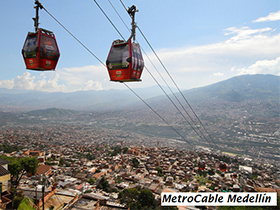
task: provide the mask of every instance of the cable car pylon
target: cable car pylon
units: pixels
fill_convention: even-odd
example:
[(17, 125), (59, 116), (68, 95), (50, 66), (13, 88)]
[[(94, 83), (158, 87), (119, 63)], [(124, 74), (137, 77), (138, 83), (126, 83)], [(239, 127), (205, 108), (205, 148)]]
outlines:
[[(144, 66), (143, 56), (142, 55), (139, 44), (135, 42), (136, 27), (135, 18), (135, 12), (139, 12), (134, 5), (126, 10), (132, 19), (132, 24), (131, 35), (127, 41), (123, 40), (117, 40), (113, 41), (109, 54), (107, 58), (106, 63), (107, 68), (111, 81), (122, 82), (129, 82), (142, 81), (140, 79)], [(130, 40), (133, 39), (133, 42)]]
[(35, 0), (36, 17), (32, 18), (34, 22), (35, 32), (28, 32), (24, 45), (22, 49), (22, 53), (26, 67), (26, 69), (41, 71), (54, 70), (57, 64), (60, 54), (56, 40), (53, 32), (45, 29), (39, 28), (39, 10), (44, 8), (41, 3), (37, 0)]

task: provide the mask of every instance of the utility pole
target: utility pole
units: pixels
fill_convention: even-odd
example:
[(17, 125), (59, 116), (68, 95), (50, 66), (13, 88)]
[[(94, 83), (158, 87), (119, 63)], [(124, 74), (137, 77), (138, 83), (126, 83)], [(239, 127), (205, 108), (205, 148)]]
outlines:
[(45, 189), (45, 185), (43, 185), (42, 190), (42, 198), (43, 210), (44, 210), (44, 199)]
[(2, 185), (3, 187), (2, 182), (0, 182), (0, 204), (2, 202), (1, 198), (2, 190)]
[(45, 202), (44, 201), (45, 187), (46, 181), (47, 179), (45, 175), (44, 174), (41, 178), (42, 186), (43, 184), (42, 189), (42, 204), (43, 210), (45, 210), (44, 206)]

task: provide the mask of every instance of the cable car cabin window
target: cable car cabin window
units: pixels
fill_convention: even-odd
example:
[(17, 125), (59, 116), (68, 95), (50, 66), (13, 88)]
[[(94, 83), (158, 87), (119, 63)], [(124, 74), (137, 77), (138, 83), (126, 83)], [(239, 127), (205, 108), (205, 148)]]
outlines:
[(38, 50), (37, 46), (37, 42), (38, 36), (36, 35), (34, 36), (27, 36), (23, 49), (23, 54), (24, 58), (36, 58), (36, 54)]
[(111, 70), (122, 69), (126, 69), (129, 67), (129, 63), (127, 60), (129, 57), (129, 47), (127, 43), (126, 45), (114, 46), (113, 46), (108, 59), (109, 63), (108, 66), (110, 71)]
[(135, 53), (140, 54), (140, 49), (134, 45), (133, 44), (133, 49)]
[(137, 65), (138, 68), (135, 70), (142, 71), (143, 69), (144, 64), (141, 52), (139, 48), (140, 47), (138, 47), (134, 45), (133, 44), (133, 49), (134, 55), (136, 59)]
[(40, 46), (40, 57), (43, 58), (53, 60), (57, 60), (59, 55), (57, 46), (55, 41), (54, 38), (53, 38), (46, 36), (42, 35), (41, 37)]

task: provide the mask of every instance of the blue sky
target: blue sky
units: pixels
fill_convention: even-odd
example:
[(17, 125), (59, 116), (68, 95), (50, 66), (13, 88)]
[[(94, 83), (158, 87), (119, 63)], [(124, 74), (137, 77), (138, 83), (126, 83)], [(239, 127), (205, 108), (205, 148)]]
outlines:
[[(127, 6), (136, 5), (139, 11), (136, 15), (136, 22), (178, 85), (181, 90), (189, 89), (210, 84), (243, 74), (267, 74), (280, 75), (280, 0), (245, 0), (226, 1), (218, 0), (214, 1), (204, 0), (191, 1), (187, 0), (149, 0), (122, 1)], [(0, 88), (35, 90), (53, 92), (67, 92), (85, 90), (126, 89), (126, 87), (122, 84), (109, 81), (107, 69), (86, 50), (50, 16), (44, 10), (40, 10), (40, 27), (51, 30), (55, 33), (61, 54), (56, 71), (41, 72), (26, 70), (21, 52), (28, 31), (34, 31), (33, 20), (35, 13), (33, 0), (26, 0), (13, 3), (6, 1), (0, 1), (0, 25), (1, 29), (0, 60)], [(121, 38), (97, 6), (93, 0), (76, 1), (72, 0), (41, 0), (42, 5), (101, 60), (105, 63), (112, 41)], [(144, 56), (145, 64), (162, 85), (165, 85), (149, 60), (150, 59), (171, 87), (173, 85), (142, 36), (137, 29), (136, 39), (149, 57)], [(129, 32), (117, 15), (107, 0), (96, 0), (125, 38), (130, 36)], [(142, 75), (142, 82), (128, 83), (131, 88), (149, 87), (157, 85), (145, 69)], [(128, 26), (130, 27), (131, 20), (119, 0), (110, 0)]]

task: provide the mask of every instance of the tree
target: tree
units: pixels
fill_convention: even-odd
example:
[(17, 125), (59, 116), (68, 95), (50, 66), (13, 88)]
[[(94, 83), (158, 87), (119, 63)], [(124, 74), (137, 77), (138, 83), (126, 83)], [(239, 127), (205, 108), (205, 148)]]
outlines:
[(108, 153), (112, 156), (115, 156), (121, 153), (121, 147), (120, 146), (119, 146), (112, 147), (113, 151), (111, 152)]
[(125, 147), (123, 150), (123, 154), (126, 154), (128, 150), (128, 147)]
[(24, 158), (17, 159), (19, 158), (8, 158), (6, 159), (12, 162), (8, 164), (8, 169), (11, 175), (11, 181), (13, 185), (13, 186), (17, 188), (21, 179), (24, 174), (35, 174), (37, 171), (38, 166), (39, 162), (37, 158), (35, 157), (24, 157)]
[(95, 183), (95, 179), (94, 178), (90, 178), (87, 182), (92, 185)]
[(120, 176), (116, 176), (115, 178), (115, 182), (118, 184), (124, 181), (122, 179)]
[(112, 188), (109, 184), (105, 176), (102, 176), (102, 177), (97, 186), (97, 188), (101, 189), (106, 192), (110, 193), (113, 192), (117, 192), (117, 189), (116, 188)]
[(133, 167), (138, 168), (139, 165), (139, 161), (135, 158), (132, 159)]
[(162, 168), (158, 167), (156, 167), (156, 169), (158, 173), (158, 174), (160, 177), (164, 176)]
[(127, 188), (123, 190), (119, 193), (118, 198), (122, 204), (126, 204), (127, 207), (130, 207), (134, 203), (138, 202), (139, 194), (140, 194), (138, 190), (131, 188)]
[(90, 161), (95, 159), (96, 158), (95, 155), (88, 153), (87, 153), (85, 157)]
[(142, 209), (156, 209), (157, 207), (157, 201), (156, 203), (155, 197), (151, 191), (146, 189), (141, 189), (139, 197), (139, 201)]
[(65, 164), (65, 160), (62, 158), (60, 158), (58, 166), (63, 166)]
[(132, 210), (135, 209), (158, 209), (156, 200), (152, 192), (146, 189), (140, 189), (140, 191), (136, 190), (138, 189), (131, 188), (127, 188), (120, 192), (118, 198), (119, 198), (121, 203)]
[(108, 182), (105, 176), (102, 176), (102, 177), (97, 186), (97, 188), (101, 189), (105, 191), (108, 191), (106, 190), (110, 187)]

